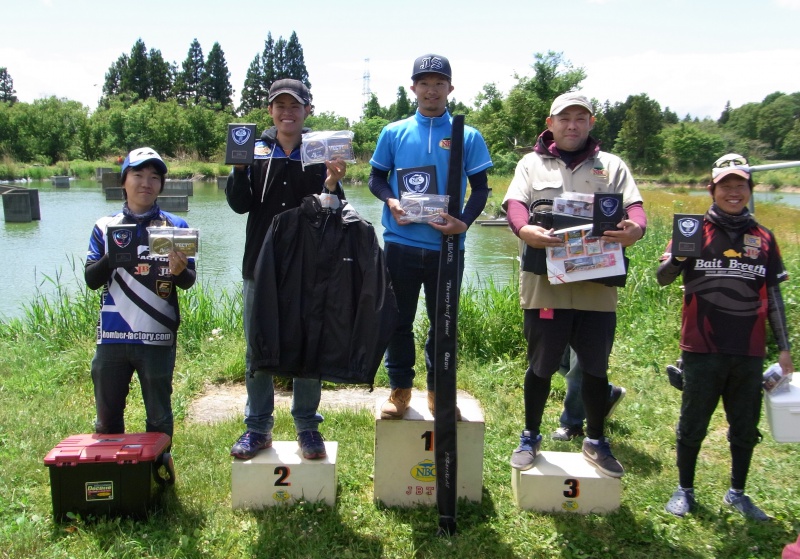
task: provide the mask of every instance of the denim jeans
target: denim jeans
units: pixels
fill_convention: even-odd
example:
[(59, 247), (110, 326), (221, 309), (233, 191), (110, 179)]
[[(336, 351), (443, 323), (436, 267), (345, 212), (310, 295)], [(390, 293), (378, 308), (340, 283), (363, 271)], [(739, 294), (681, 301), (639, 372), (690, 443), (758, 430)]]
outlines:
[(146, 432), (163, 432), (172, 437), (174, 424), (171, 404), (172, 382), (176, 354), (174, 345), (166, 346), (139, 344), (101, 344), (96, 346), (96, 352), (91, 364), (91, 375), (93, 380), (96, 411), (95, 432), (100, 433), (125, 433), (124, 412), (134, 370), (139, 378), (146, 415)]
[[(425, 306), (429, 324), (424, 350), (427, 374), (426, 385), (428, 390), (434, 390), (434, 350), (433, 327), (436, 310), (436, 299), (440, 252), (396, 243), (386, 242), (384, 249), (387, 268), (390, 275), (399, 313), (398, 323), (386, 350), (384, 363), (389, 377), (391, 388), (412, 388), (415, 375), (415, 345), (413, 327), (419, 302), (420, 288), (424, 288)], [(464, 250), (459, 250), (460, 271), (459, 284), (463, 275)]]
[[(583, 371), (578, 361), (577, 356), (568, 345), (566, 349), (558, 372), (564, 376), (566, 384), (566, 392), (560, 422), (560, 427), (583, 427), (583, 423), (585, 419), (585, 412), (581, 392)], [(609, 397), (614, 385), (609, 382)]]
[[(260, 433), (271, 433), (274, 425), (274, 390), (273, 375), (263, 371), (252, 371), (249, 329), (249, 324), (255, 289), (255, 282), (251, 279), (243, 279), (243, 317), (245, 337), (247, 344), (245, 360), (246, 368), (245, 378), (247, 393), (244, 422), (248, 429)], [(291, 412), (297, 433), (307, 430), (316, 430), (324, 417), (317, 412), (320, 403), (321, 395), (321, 384), (320, 380), (294, 378)]]

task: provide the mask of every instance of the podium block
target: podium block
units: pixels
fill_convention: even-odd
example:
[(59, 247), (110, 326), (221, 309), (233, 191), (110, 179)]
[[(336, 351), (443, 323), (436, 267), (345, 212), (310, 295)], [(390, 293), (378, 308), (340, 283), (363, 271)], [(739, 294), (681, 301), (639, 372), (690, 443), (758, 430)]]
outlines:
[(593, 466), (586, 462), (581, 453), (553, 452), (541, 452), (537, 457), (532, 470), (520, 471), (512, 468), (512, 489), (515, 501), (519, 508), (544, 512), (564, 512), (584, 514), (594, 513), (599, 514), (612, 512), (620, 507), (621, 485), (620, 479), (608, 477), (598, 472)]
[[(412, 397), (411, 403), (402, 420), (385, 420), (380, 418), (380, 407), (385, 399), (377, 400), (375, 416), (376, 420), (374, 482), (374, 500), (388, 506), (436, 505), (436, 481), (434, 443), (434, 420), (427, 407), (427, 399), (422, 397)], [(457, 402), (462, 414), (462, 420), (457, 423), (457, 463), (456, 480), (458, 497), (477, 502), (482, 500), (482, 476), (485, 423), (482, 412), (476, 400), (463, 398)]]
[(232, 459), (232, 508), (237, 509), (256, 509), (272, 506), (295, 503), (300, 500), (312, 502), (323, 502), (331, 506), (335, 505), (337, 483), (336, 462), (338, 442), (325, 441), (327, 457), (319, 460), (305, 460), (296, 441), (273, 441), (273, 447), (261, 451), (253, 458), (249, 460)]

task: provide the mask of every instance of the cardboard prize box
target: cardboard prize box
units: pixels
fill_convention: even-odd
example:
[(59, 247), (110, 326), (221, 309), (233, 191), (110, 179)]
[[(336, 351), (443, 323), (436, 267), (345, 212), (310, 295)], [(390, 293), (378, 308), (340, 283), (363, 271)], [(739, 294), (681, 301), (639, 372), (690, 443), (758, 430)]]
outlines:
[(791, 381), (788, 385), (788, 390), (775, 394), (765, 393), (765, 402), (766, 414), (771, 433), (776, 442), (784, 443), (791, 442), (800, 442), (800, 376), (795, 373)]
[(562, 246), (546, 249), (546, 263), (548, 279), (551, 284), (559, 284), (622, 275), (626, 273), (621, 243), (614, 242), (604, 242), (601, 237), (592, 236), (592, 224), (554, 231), (553, 235), (560, 236), (564, 242)]
[[(154, 503), (158, 484), (174, 482), (174, 473), (170, 454), (165, 452), (171, 441), (168, 435), (161, 433), (133, 433), (129, 434), (80, 434), (67, 437), (51, 450), (44, 459), (44, 464), (49, 467), (54, 520), (64, 520), (69, 512), (83, 515), (127, 515), (143, 517)], [(158, 468), (164, 464), (169, 473), (169, 480), (158, 477)]]

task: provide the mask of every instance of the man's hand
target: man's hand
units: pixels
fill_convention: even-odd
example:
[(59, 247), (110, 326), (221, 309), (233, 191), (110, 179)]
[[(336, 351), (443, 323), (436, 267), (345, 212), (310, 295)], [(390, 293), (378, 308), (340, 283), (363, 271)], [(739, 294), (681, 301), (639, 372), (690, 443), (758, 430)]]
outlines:
[(642, 238), (643, 232), (641, 228), (638, 224), (631, 220), (626, 219), (617, 224), (618, 230), (608, 230), (603, 234), (602, 239), (607, 242), (618, 242), (624, 247), (629, 247)]
[(534, 248), (542, 248), (564, 246), (564, 240), (559, 236), (553, 236), (553, 229), (546, 229), (540, 226), (534, 225), (525, 225), (519, 231), (518, 236), (528, 245)]
[(405, 218), (406, 213), (404, 209), (403, 209), (399, 200), (395, 198), (390, 198), (386, 200), (386, 204), (395, 220), (399, 225), (406, 225), (412, 223)]
[(439, 216), (445, 220), (446, 224), (440, 224), (432, 222), (428, 222), (428, 225), (439, 231), (445, 236), (459, 234), (466, 232), (468, 228), (466, 223), (444, 212), (440, 212)]
[(328, 171), (325, 183), (325, 187), (332, 192), (336, 191), (339, 180), (340, 181), (345, 177), (347, 165), (346, 162), (338, 158), (333, 160), (325, 161), (325, 165)]

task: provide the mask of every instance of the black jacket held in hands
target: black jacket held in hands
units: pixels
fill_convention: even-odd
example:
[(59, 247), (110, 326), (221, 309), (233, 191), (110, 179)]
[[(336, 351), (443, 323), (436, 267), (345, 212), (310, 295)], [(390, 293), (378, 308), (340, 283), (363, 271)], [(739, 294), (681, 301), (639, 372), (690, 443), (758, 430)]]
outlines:
[(285, 376), (317, 379), (340, 383), (373, 384), (374, 378), (397, 321), (397, 308), (383, 254), (373, 227), (347, 203), (335, 210), (323, 208), (318, 196), (306, 196), (298, 208), (281, 213), (275, 217), (265, 237), (255, 268), (255, 293), (251, 317), (252, 367)]

